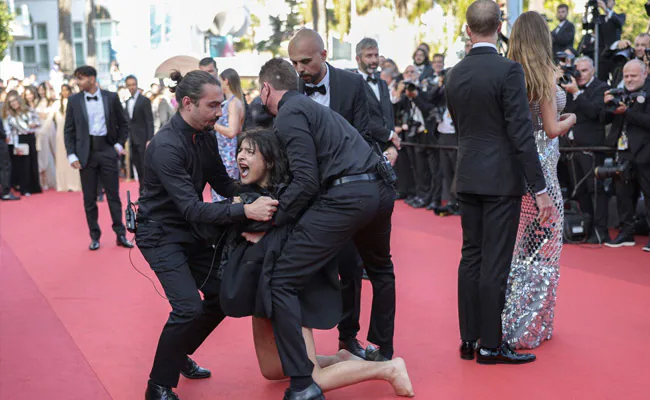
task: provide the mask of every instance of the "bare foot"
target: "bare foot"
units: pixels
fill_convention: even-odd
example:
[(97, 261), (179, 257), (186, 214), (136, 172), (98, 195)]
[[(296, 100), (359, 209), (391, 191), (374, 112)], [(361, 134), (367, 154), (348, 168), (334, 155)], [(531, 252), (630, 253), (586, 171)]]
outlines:
[(388, 362), (392, 366), (388, 376), (388, 380), (393, 387), (396, 395), (406, 397), (414, 397), (415, 395), (406, 367), (404, 360), (398, 357)]

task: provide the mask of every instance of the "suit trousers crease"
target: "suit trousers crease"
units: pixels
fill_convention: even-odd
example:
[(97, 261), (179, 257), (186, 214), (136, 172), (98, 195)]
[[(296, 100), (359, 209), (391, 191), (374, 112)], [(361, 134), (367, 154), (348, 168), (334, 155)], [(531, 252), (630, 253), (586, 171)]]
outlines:
[(339, 273), (341, 285), (342, 311), (341, 319), (338, 325), (339, 335), (339, 340), (343, 341), (355, 339), (360, 329), (359, 319), (360, 321), (361, 296), (363, 269), (363, 263), (357, 250), (353, 243), (349, 243), (343, 247), (339, 255)]
[[(358, 251), (373, 285), (373, 299), (369, 340), (379, 345), (392, 357), (395, 310), (395, 281), (390, 252), (391, 217), (394, 205), (394, 191), (382, 182), (354, 182), (331, 188), (321, 195), (303, 215), (285, 244), (283, 252), (276, 262), (271, 281), (272, 319), (277, 344), (285, 375), (291, 377), (312, 375), (313, 365), (308, 358), (301, 330), (301, 310), (298, 295), (314, 274), (325, 266), (337, 266), (329, 262), (334, 258), (339, 257), (343, 248), (352, 240)], [(353, 268), (357, 268), (356, 263), (350, 263)]]
[(463, 241), (461, 262), (459, 266), (458, 279), (459, 322), (462, 341), (481, 340), (481, 345), (488, 348), (496, 348), (500, 345), (502, 336), (501, 316), (505, 302), (506, 287), (516, 240), (520, 214), (521, 197), (501, 197), (459, 193), (458, 198), (460, 206)]
[[(158, 226), (148, 226), (138, 232), (137, 241), (142, 254), (158, 277), (172, 309), (160, 335), (152, 368), (149, 378), (156, 384), (173, 387), (178, 385), (179, 375), (188, 354), (192, 355), (225, 317), (219, 302), (220, 281), (217, 277), (217, 265), (213, 265), (214, 248), (192, 244), (174, 242), (175, 233), (169, 228)], [(199, 291), (199, 287), (204, 296), (202, 301)]]
[(119, 194), (119, 180), (117, 154), (113, 147), (107, 144), (106, 146), (98, 149), (91, 149), (87, 165), (80, 170), (80, 175), (84, 202), (84, 206), (86, 217), (91, 239), (95, 240), (99, 240), (101, 236), (101, 230), (98, 223), (98, 210), (97, 201), (98, 183), (100, 182), (105, 191), (112, 221), (112, 227), (117, 236), (124, 235), (126, 231), (122, 221), (122, 206)]
[(130, 159), (133, 166), (137, 174), (139, 186), (139, 192), (141, 196), (143, 192), (144, 169), (143, 165), (145, 153), (145, 146), (141, 144), (137, 144), (132, 141), (130, 148)]

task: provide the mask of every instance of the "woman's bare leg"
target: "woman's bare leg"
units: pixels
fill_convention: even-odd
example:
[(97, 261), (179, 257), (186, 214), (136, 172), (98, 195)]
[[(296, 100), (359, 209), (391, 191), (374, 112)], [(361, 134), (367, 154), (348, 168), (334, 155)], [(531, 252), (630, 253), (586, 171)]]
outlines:
[(256, 353), (260, 369), (263, 376), (269, 380), (279, 380), (286, 379), (282, 367), (277, 347), (271, 322), (270, 319), (253, 317), (252, 320), (253, 335)]
[[(321, 368), (325, 368), (337, 363), (344, 361), (355, 360), (360, 361), (364, 360), (356, 356), (345, 349), (340, 349), (336, 354), (332, 356), (328, 356), (318, 355), (316, 357), (317, 361), (317, 365)], [(304, 331), (303, 334), (304, 337)]]

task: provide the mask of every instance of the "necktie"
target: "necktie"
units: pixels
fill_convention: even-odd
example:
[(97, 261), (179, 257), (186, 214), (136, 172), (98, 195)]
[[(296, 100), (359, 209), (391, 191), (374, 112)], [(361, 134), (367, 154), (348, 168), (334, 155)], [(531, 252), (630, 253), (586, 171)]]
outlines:
[(377, 78), (374, 77), (374, 75), (368, 75), (366, 79), (367, 82), (370, 83), (376, 84), (377, 82)]
[(86, 99), (88, 101), (98, 101), (98, 96), (96, 95), (94, 96), (87, 96)]
[(323, 95), (324, 95), (328, 92), (327, 91), (324, 85), (321, 85), (317, 86), (305, 86), (305, 93), (309, 96), (310, 96), (317, 92)]

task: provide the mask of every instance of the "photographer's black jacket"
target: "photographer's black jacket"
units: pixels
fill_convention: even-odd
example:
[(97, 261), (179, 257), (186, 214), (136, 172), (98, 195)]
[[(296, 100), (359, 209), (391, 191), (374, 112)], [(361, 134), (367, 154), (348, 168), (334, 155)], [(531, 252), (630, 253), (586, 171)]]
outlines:
[(563, 52), (567, 49), (573, 50), (574, 41), (575, 37), (575, 25), (566, 19), (561, 28), (551, 31), (552, 39), (553, 51), (553, 55), (559, 52)]
[(619, 14), (614, 12), (610, 18), (605, 22), (600, 25), (599, 30), (599, 45), (601, 49), (606, 49), (610, 47), (613, 43), (621, 39), (622, 28), (626, 21), (626, 14), (623, 13)]
[(605, 124), (612, 123), (611, 129), (606, 141), (607, 145), (616, 147), (625, 122), (627, 123), (628, 151), (618, 152), (622, 158), (641, 163), (650, 163), (650, 105), (647, 98), (644, 103), (635, 102), (628, 108), (624, 114), (618, 115), (602, 110), (601, 115), (601, 123)]
[(203, 201), (203, 192), (208, 182), (217, 193), (225, 197), (230, 197), (235, 194), (236, 186), (235, 181), (229, 177), (217, 150), (216, 138), (214, 132), (199, 132), (186, 123), (178, 111), (167, 124), (153, 137), (146, 150), (144, 163), (145, 175), (143, 182), (144, 192), (139, 200), (138, 221), (149, 220), (160, 223), (190, 229), (190, 225), (198, 223), (215, 224), (229, 224), (237, 220), (245, 220), (244, 204), (231, 204), (207, 203)]
[(584, 90), (574, 101), (572, 94), (567, 93), (567, 102), (565, 112), (576, 114), (577, 122), (573, 128), (574, 144), (578, 146), (603, 146), (605, 143), (605, 127), (600, 121), (600, 115), (604, 106), (604, 94), (609, 88), (607, 84), (595, 78)]

